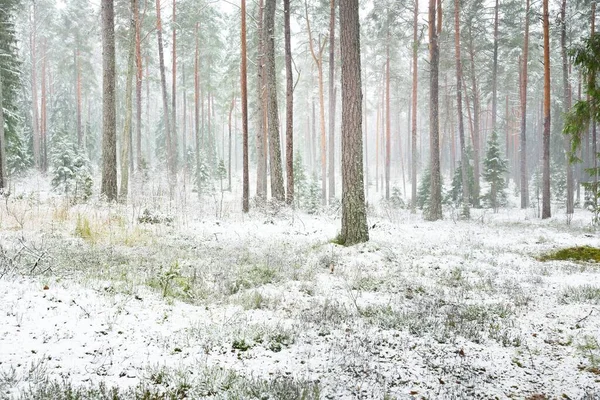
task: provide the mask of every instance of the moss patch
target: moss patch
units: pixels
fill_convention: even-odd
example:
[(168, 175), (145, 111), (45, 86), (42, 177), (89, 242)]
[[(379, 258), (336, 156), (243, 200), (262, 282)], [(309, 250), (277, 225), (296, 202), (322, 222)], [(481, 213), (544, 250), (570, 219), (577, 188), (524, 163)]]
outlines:
[(598, 248), (587, 246), (580, 246), (578, 247), (573, 247), (559, 250), (539, 257), (539, 261), (563, 260), (567, 260), (583, 262), (591, 262), (600, 263), (600, 248)]

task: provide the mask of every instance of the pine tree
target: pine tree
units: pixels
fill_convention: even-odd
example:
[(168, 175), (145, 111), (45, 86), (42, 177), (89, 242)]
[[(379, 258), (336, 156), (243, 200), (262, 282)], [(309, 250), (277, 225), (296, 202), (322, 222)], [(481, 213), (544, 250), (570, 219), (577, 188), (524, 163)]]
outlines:
[(496, 131), (494, 131), (489, 140), (484, 166), (483, 176), (486, 182), (490, 185), (490, 189), (485, 197), (490, 207), (496, 211), (503, 202), (506, 195), (504, 192), (505, 186), (505, 175), (507, 171), (507, 161), (501, 156), (498, 140), (498, 135)]

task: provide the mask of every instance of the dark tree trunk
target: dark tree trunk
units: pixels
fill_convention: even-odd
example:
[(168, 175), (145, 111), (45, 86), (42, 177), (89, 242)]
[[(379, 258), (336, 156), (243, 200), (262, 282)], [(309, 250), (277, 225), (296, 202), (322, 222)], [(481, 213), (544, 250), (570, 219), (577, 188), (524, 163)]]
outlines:
[(32, 115), (33, 119), (32, 123), (33, 158), (34, 164), (37, 168), (41, 168), (40, 146), (40, 134), (38, 102), (37, 71), (37, 3), (34, 2), (32, 8), (33, 8), (30, 17), (30, 38), (31, 60), (32, 67), (31, 72), (32, 107)]
[(469, 217), (469, 199), (470, 197), (468, 181), (468, 161), (466, 153), (466, 149), (463, 114), (462, 103), (462, 67), (460, 45), (460, 0), (455, 0), (454, 3), (455, 8), (454, 12), (455, 26), (455, 54), (456, 58), (457, 100), (457, 105), (458, 125), (460, 148), (461, 162), (462, 188), (463, 215), (467, 218)]
[(542, 219), (550, 218), (551, 214), (550, 199), (550, 126), (551, 122), (550, 107), (550, 59), (549, 36), (549, 21), (548, 0), (543, 0), (543, 22), (544, 44), (544, 110), (543, 153), (543, 180), (542, 203)]
[(137, 172), (141, 171), (142, 165), (142, 93), (143, 73), (143, 69), (141, 51), (141, 24), (139, 12), (139, 5), (138, 0), (133, 0), (134, 10), (133, 10), (135, 22), (135, 47), (136, 69), (136, 147), (136, 160)]
[(528, 72), (529, 22), (530, 0), (526, 0), (525, 30), (523, 56), (521, 72), (521, 94), (520, 98), (521, 102), (520, 140), (520, 170), (521, 204), (521, 208), (524, 209), (528, 207), (529, 199), (528, 174), (527, 171), (527, 137), (526, 133), (527, 123), (527, 92)]
[(3, 100), (3, 95), (2, 80), (0, 75), (0, 194), (2, 193), (3, 189), (8, 187), (6, 161), (6, 153), (5, 134), (4, 123)]
[(469, 46), (471, 73), (473, 103), (472, 138), (474, 154), (474, 191), (473, 195), (475, 208), (479, 206), (480, 182), (480, 156), (481, 152), (480, 137), (480, 108), (479, 91), (477, 83), (477, 79), (474, 58), (475, 48), (474, 50), (473, 39), (471, 29), (469, 29)]
[(438, 41), (439, 37), (438, 26), (436, 26), (436, 12), (440, 12), (436, 5), (436, 0), (429, 0), (429, 30), (430, 52), (430, 165), (431, 179), (430, 202), (426, 217), (429, 220), (434, 221), (442, 218), (441, 194), (440, 148), (439, 137), (439, 84), (438, 80), (439, 76), (439, 45)]
[(247, 56), (246, 23), (246, 0), (241, 0), (241, 91), (242, 113), (243, 156), (243, 188), (242, 209), (246, 214), (249, 210), (249, 171), (248, 136), (248, 113), (247, 90)]
[(342, 221), (340, 237), (340, 242), (349, 245), (367, 241), (369, 237), (368, 232), (363, 184), (362, 133), (361, 127), (362, 121), (362, 101), (359, 12), (358, 0), (340, 0), (340, 43), (342, 71), (341, 83), (342, 91)]
[(258, 126), (256, 139), (257, 161), (257, 197), (266, 199), (267, 193), (267, 148), (266, 143), (267, 136), (266, 132), (267, 126), (266, 116), (267, 112), (266, 101), (266, 75), (264, 65), (264, 59), (265, 57), (263, 33), (264, 28), (263, 23), (263, 17), (264, 13), (263, 4), (263, 0), (259, 0), (258, 8), (258, 57), (257, 61), (258, 83), (258, 102), (259, 106), (258, 119)]
[[(566, 0), (562, 0), (560, 15), (561, 25), (561, 47), (563, 83), (563, 99), (564, 105), (563, 109), (565, 114), (570, 110), (572, 101), (571, 94), (571, 89), (569, 81), (569, 62), (567, 50), (566, 8)], [(568, 156), (567, 155), (566, 169), (567, 187), (566, 210), (567, 214), (574, 214), (574, 188), (573, 169)], [(571, 145), (570, 137), (565, 134), (565, 151), (566, 155), (570, 151)]]
[(386, 52), (385, 82), (385, 164), (384, 168), (385, 180), (385, 198), (389, 200), (390, 194), (390, 169), (391, 147), (391, 123), (390, 100), (390, 48), (390, 39), (389, 24), (388, 26)]
[(102, 174), (101, 193), (109, 201), (116, 200), (117, 196), (116, 123), (115, 80), (115, 46), (114, 23), (114, 15), (113, 0), (102, 0), (101, 7), (102, 29), (103, 57), (103, 104), (102, 111), (103, 115), (102, 140)]
[(119, 195), (121, 203), (127, 200), (129, 177), (129, 167), (131, 140), (132, 114), (132, 98), (135, 52), (135, 20), (133, 12), (135, 6), (133, 3), (137, 0), (131, 0), (131, 8), (132, 12), (130, 20), (128, 59), (126, 75), (125, 102), (125, 120), (123, 128), (123, 132), (121, 138), (121, 157), (120, 161), (121, 167), (121, 178)]
[(76, 49), (74, 62), (76, 79), (75, 80), (76, 102), (76, 123), (77, 139), (78, 149), (81, 150), (83, 143), (82, 115), (81, 92), (81, 69), (79, 59), (79, 49)]
[(267, 83), (266, 89), (268, 94), (268, 121), (269, 143), (270, 166), (271, 180), (271, 193), (274, 198), (280, 201), (285, 201), (285, 196), (282, 169), (278, 111), (274, 43), (274, 35), (276, 0), (266, 0), (265, 4), (264, 25), (263, 29), (265, 50), (265, 68)]
[(161, 78), (162, 101), (163, 105), (163, 114), (165, 127), (167, 162), (167, 166), (169, 177), (169, 185), (171, 189), (171, 195), (173, 194), (172, 190), (175, 183), (174, 180), (175, 173), (173, 155), (172, 134), (171, 130), (169, 109), (168, 102), (168, 96), (166, 80), (164, 56), (163, 49), (162, 28), (160, 12), (160, 0), (156, 0), (157, 26), (157, 34), (159, 58), (159, 66)]
[(290, 0), (284, 0), (284, 25), (285, 47), (286, 90), (286, 172), (287, 184), (286, 203), (293, 205), (294, 195), (293, 146), (293, 77), (292, 64), (291, 43), (290, 20)]
[(335, 197), (335, 92), (334, 88), (335, 60), (335, 11), (335, 0), (330, 0), (330, 15), (329, 38), (329, 150), (329, 201), (331, 202)]
[(411, 110), (411, 158), (412, 162), (411, 171), (411, 211), (416, 213), (417, 183), (417, 164), (418, 159), (417, 152), (417, 108), (418, 86), (418, 68), (417, 70), (418, 52), (418, 0), (415, 0), (415, 6), (413, 16), (413, 37), (412, 70), (412, 92), (411, 99), (412, 103)]
[(172, 162), (173, 175), (175, 174), (178, 168), (178, 147), (177, 124), (177, 96), (176, 83), (177, 61), (176, 36), (176, 0), (173, 0), (172, 9), (172, 23), (173, 27), (172, 32), (172, 101), (172, 115), (171, 119), (172, 125), (171, 152), (172, 154), (170, 155)]
[(497, 127), (496, 123), (497, 119), (497, 83), (498, 61), (498, 34), (499, 4), (499, 0), (495, 0), (494, 15), (494, 31), (493, 54), (492, 83), (492, 131), (496, 131)]

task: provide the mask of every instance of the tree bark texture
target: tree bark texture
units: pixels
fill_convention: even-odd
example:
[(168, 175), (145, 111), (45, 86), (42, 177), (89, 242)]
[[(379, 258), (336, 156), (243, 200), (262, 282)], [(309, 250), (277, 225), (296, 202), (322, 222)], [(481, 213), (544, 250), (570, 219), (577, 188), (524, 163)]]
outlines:
[(294, 197), (294, 182), (293, 159), (294, 155), (293, 148), (293, 81), (292, 61), (291, 42), (290, 17), (290, 0), (284, 0), (284, 29), (285, 51), (286, 88), (286, 173), (287, 183), (286, 200), (287, 204), (293, 205)]
[(114, 23), (114, 11), (113, 0), (102, 0), (101, 7), (103, 58), (103, 102), (102, 113), (103, 117), (102, 136), (102, 170), (101, 193), (109, 201), (116, 200), (117, 196), (116, 122), (115, 83), (115, 46)]
[(527, 108), (527, 94), (528, 72), (529, 33), (529, 22), (530, 0), (526, 0), (526, 8), (524, 42), (522, 67), (521, 70), (521, 94), (520, 98), (521, 102), (520, 140), (520, 177), (521, 199), (521, 208), (524, 209), (528, 207), (529, 199), (529, 192), (527, 166)]
[(460, 0), (454, 0), (455, 38), (456, 75), (457, 83), (456, 93), (457, 101), (457, 106), (458, 126), (461, 160), (462, 190), (463, 216), (467, 218), (469, 217), (469, 199), (470, 197), (468, 179), (468, 161), (466, 153), (466, 149), (463, 114), (462, 103), (462, 68), (460, 42)]
[(549, 36), (549, 19), (548, 0), (543, 0), (543, 22), (544, 44), (544, 114), (543, 147), (543, 179), (542, 202), (542, 219), (550, 218), (551, 214), (550, 199), (550, 126), (551, 122), (550, 103), (551, 88), (550, 85), (550, 59)]
[(440, 28), (436, 26), (436, 12), (439, 11), (436, 7), (436, 0), (429, 0), (429, 32), (430, 72), (430, 167), (431, 177), (430, 200), (429, 208), (426, 216), (428, 220), (436, 221), (442, 218), (441, 193), (440, 149), (439, 126), (439, 56), (438, 30)]
[(279, 119), (277, 97), (277, 91), (275, 61), (274, 37), (275, 13), (277, 0), (266, 0), (265, 5), (264, 24), (263, 28), (265, 51), (265, 68), (267, 84), (268, 105), (267, 103), (268, 117), (269, 147), (269, 154), (271, 182), (271, 193), (272, 197), (279, 201), (285, 201), (285, 195), (282, 168), (281, 152), (279, 130)]
[(329, 38), (329, 150), (329, 167), (328, 171), (329, 177), (329, 201), (331, 202), (335, 197), (335, 88), (334, 80), (335, 76), (335, 23), (336, 17), (335, 4), (335, 0), (330, 0), (330, 15)]
[(364, 192), (363, 175), (362, 116), (362, 101), (359, 12), (358, 0), (340, 0), (340, 44), (342, 68), (341, 72), (342, 102), (342, 222), (340, 240), (345, 246), (367, 241), (369, 237), (367, 223)]

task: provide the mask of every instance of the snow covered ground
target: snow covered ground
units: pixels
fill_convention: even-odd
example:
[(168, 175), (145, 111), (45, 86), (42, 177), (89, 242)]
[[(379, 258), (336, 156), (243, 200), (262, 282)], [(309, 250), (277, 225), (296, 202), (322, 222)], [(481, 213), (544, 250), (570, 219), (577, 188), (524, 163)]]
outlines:
[(589, 226), (590, 212), (578, 210), (569, 226), (563, 214), (544, 221), (534, 218), (534, 210), (502, 209), (496, 215), (489, 210), (474, 210), (471, 221), (457, 221), (449, 211), (441, 222), (425, 222), (419, 213), (377, 206), (370, 210), (371, 241), (348, 249), (331, 243), (341, 224), (334, 211), (313, 215), (266, 206), (246, 216), (237, 211), (237, 195), (213, 196), (201, 207), (193, 194), (169, 203), (151, 186), (128, 206), (99, 204), (69, 205), (63, 198), (51, 195), (40, 182), (38, 188), (9, 196), (0, 207), (0, 398), (59, 398), (69, 391), (85, 398), (109, 398), (118, 391), (120, 398), (324, 398), (329, 399), (500, 398), (600, 398), (600, 266), (568, 261), (541, 262), (535, 257), (566, 246), (599, 245), (599, 234)]

